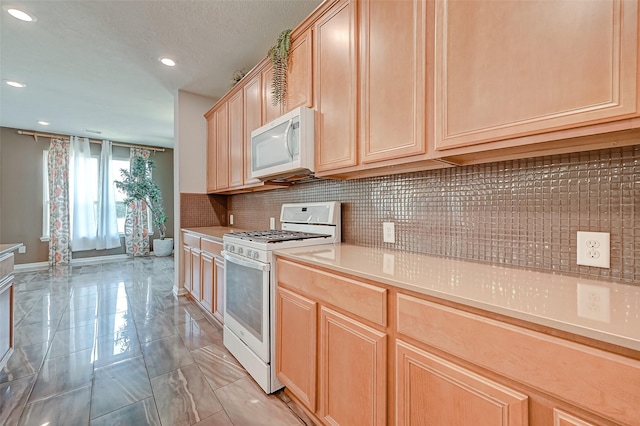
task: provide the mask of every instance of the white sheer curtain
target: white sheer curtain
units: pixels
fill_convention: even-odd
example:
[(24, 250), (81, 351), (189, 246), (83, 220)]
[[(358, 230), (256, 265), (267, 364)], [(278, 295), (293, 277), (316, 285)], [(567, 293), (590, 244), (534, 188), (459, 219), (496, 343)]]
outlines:
[(116, 207), (114, 178), (111, 171), (112, 151), (112, 145), (110, 141), (104, 140), (102, 144), (99, 168), (98, 208), (97, 241), (96, 246), (97, 250), (116, 248), (121, 246), (118, 230)]
[(80, 138), (73, 136), (71, 140), (71, 159), (69, 182), (70, 180), (71, 218), (71, 251), (78, 251), (96, 249), (96, 226), (94, 201), (96, 197), (95, 190), (96, 171), (90, 162), (94, 161), (91, 157), (89, 140), (85, 138)]

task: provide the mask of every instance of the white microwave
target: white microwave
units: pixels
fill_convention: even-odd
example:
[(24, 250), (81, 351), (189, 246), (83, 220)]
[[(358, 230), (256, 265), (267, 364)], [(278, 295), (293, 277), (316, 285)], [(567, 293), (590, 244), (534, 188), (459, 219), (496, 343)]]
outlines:
[(313, 174), (314, 168), (314, 110), (304, 107), (298, 107), (267, 124), (251, 132), (251, 177), (263, 180), (275, 180), (279, 179), (288, 180), (298, 177), (302, 178)]

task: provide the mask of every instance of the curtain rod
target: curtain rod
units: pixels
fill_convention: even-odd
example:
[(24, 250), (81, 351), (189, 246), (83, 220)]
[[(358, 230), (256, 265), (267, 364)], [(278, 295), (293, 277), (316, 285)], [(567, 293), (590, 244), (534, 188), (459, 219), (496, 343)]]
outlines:
[[(59, 138), (65, 139), (69, 140), (70, 136), (48, 133), (35, 132), (31, 131), (19, 130), (16, 132), (21, 135), (33, 136), (36, 141), (38, 137)], [(133, 148), (137, 148), (144, 149), (152, 151), (164, 152), (166, 150), (163, 148), (155, 147), (139, 145), (130, 144), (118, 142), (112, 142), (112, 146), (117, 146)], [(92, 143), (100, 144), (103, 142), (101, 140), (89, 139), (89, 142)]]

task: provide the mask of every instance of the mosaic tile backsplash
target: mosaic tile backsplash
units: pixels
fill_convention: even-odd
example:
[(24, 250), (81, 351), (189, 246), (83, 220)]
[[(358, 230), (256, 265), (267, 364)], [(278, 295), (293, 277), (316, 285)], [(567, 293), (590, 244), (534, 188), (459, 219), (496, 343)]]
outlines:
[(180, 228), (201, 227), (226, 225), (227, 217), (227, 199), (223, 196), (202, 194), (180, 193)]
[[(296, 185), (286, 189), (230, 196), (227, 201), (228, 214), (234, 214), (234, 225), (246, 229), (268, 229), (270, 216), (279, 219), (280, 204), (291, 202), (342, 201), (342, 241), (350, 244), (388, 248), (582, 275), (597, 278), (609, 278), (640, 285), (640, 145), (635, 146), (510, 161), (347, 181), (322, 180)], [(577, 230), (611, 232), (611, 269), (576, 266), (576, 234)], [(396, 244), (383, 243), (382, 226), (383, 221), (395, 221)]]

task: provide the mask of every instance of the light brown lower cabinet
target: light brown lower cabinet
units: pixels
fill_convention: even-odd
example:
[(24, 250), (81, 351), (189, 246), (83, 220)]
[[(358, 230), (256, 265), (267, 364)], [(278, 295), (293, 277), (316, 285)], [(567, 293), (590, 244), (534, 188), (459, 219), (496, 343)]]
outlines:
[(277, 346), (276, 365), (278, 377), (305, 407), (326, 424), (335, 425), (386, 425), (387, 362), (386, 355), (386, 334), (296, 293), (280, 287), (277, 293), (277, 328), (276, 332)]
[(13, 276), (14, 258), (13, 252), (0, 257), (0, 371), (6, 364), (14, 351), (14, 280)]
[(320, 403), (320, 415), (328, 424), (339, 425), (377, 425), (381, 426), (386, 424), (386, 392), (387, 386), (386, 349), (387, 335), (353, 319), (325, 307), (321, 307), (320, 318), (320, 361), (319, 369), (321, 394)]
[(321, 424), (331, 425), (506, 426), (640, 426), (640, 356), (627, 351), (620, 352), (599, 342), (577, 343), (577, 336), (557, 337), (558, 332), (538, 325), (530, 327), (460, 305), (406, 292), (400, 289), (283, 258), (277, 258), (278, 275), (276, 334), (277, 341), (276, 362), (278, 376), (292, 396)]
[(316, 354), (317, 342), (317, 321), (318, 303), (283, 288), (278, 288), (277, 293), (276, 367), (278, 376), (285, 386), (290, 389), (309, 410), (316, 412), (317, 364)]
[(183, 283), (184, 287), (187, 292), (191, 293), (193, 288), (192, 265), (191, 247), (187, 245), (183, 245), (182, 257), (183, 265), (183, 273), (184, 271), (183, 279)]
[(184, 245), (183, 250), (184, 274), (183, 279), (185, 290), (209, 313), (221, 323), (224, 323), (224, 264), (220, 257), (223, 243), (196, 236), (185, 232), (183, 236)]
[(201, 250), (192, 247), (190, 252), (191, 258), (191, 262), (192, 284), (191, 293), (198, 303), (201, 299), (201, 288), (202, 284), (201, 267), (200, 260), (201, 262)]
[(201, 257), (202, 288), (202, 297), (200, 302), (205, 309), (209, 312), (213, 312), (214, 300), (214, 288), (216, 276), (215, 275), (215, 260), (213, 256), (206, 252), (202, 252)]
[(439, 357), (402, 341), (396, 340), (397, 412), (397, 425), (427, 425), (526, 426), (528, 422), (528, 397), (523, 394), (499, 384)]

